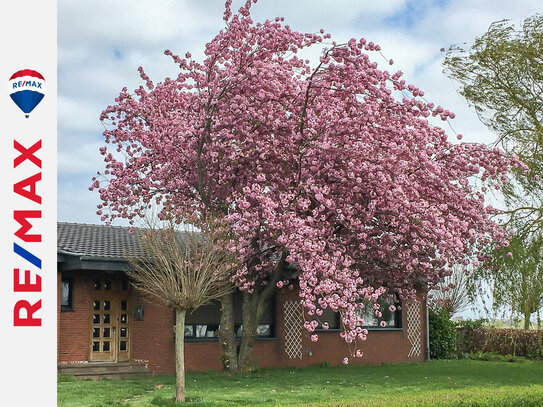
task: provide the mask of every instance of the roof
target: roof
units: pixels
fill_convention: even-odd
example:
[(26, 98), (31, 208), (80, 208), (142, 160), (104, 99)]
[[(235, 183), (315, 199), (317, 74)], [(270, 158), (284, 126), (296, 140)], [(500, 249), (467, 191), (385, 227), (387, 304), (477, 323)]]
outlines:
[(143, 249), (135, 234), (130, 233), (130, 227), (96, 225), (89, 224), (57, 222), (57, 249), (58, 253), (76, 255), (84, 257), (110, 259), (128, 259), (129, 253), (134, 256), (139, 256), (143, 255)]

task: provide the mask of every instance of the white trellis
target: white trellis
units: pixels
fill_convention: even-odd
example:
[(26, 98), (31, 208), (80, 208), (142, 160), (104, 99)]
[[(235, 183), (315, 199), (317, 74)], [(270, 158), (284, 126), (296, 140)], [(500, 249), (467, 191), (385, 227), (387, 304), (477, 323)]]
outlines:
[(407, 337), (411, 345), (411, 348), (408, 354), (408, 357), (420, 356), (422, 349), (422, 339), (421, 306), (421, 302), (416, 301), (409, 303), (406, 307)]
[(289, 358), (297, 358), (302, 359), (302, 311), (300, 301), (286, 301), (284, 304), (284, 318), (285, 340), (285, 351)]

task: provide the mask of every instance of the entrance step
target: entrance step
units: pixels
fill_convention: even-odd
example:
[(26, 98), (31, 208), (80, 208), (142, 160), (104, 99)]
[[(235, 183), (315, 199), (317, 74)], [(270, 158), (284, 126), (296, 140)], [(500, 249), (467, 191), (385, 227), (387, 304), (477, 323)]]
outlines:
[(133, 362), (126, 361), (128, 362), (91, 362), (85, 363), (59, 364), (57, 370), (58, 374), (71, 375), (79, 379), (109, 379), (128, 378), (137, 375), (152, 375), (152, 373), (145, 363)]

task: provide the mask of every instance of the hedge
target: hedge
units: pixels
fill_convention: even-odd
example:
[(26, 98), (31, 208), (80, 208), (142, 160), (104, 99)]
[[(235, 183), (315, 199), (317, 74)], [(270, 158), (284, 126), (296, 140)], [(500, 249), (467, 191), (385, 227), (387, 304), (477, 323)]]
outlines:
[(457, 350), (459, 353), (492, 352), (502, 355), (508, 355), (521, 356), (531, 358), (539, 358), (543, 357), (543, 331), (532, 330), (510, 329), (485, 328), (476, 329), (462, 328), (457, 328)]

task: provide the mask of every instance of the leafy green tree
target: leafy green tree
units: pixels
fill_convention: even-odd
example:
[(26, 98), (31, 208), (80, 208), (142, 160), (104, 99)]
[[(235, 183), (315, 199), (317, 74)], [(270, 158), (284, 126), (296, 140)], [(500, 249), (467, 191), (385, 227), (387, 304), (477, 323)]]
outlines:
[(505, 202), (508, 208), (505, 212), (511, 222), (522, 221), (522, 230), (526, 232), (543, 228), (542, 190), (543, 184), (539, 178), (543, 167), (543, 14), (536, 14), (524, 20), (521, 27), (516, 27), (508, 20), (497, 21), (490, 25), (488, 31), (476, 39), (472, 46), (454, 45), (448, 48), (444, 62), (444, 74), (460, 83), (459, 93), (473, 106), (481, 121), (498, 136), (496, 143), (510, 154), (515, 154), (529, 167), (527, 172), (519, 170), (513, 173), (513, 181), (504, 188)]
[(492, 255), (483, 267), (478, 268), (470, 277), (470, 284), (473, 289), (481, 291), (491, 287), (494, 308), (507, 307), (515, 314), (524, 316), (524, 328), (529, 329), (531, 316), (543, 308), (543, 267), (542, 260), (543, 236), (540, 232), (526, 236), (518, 234), (513, 236), (508, 247), (492, 248)]

